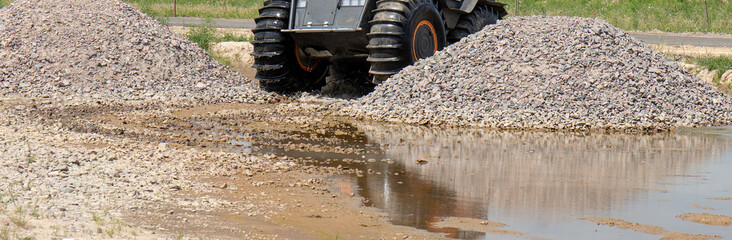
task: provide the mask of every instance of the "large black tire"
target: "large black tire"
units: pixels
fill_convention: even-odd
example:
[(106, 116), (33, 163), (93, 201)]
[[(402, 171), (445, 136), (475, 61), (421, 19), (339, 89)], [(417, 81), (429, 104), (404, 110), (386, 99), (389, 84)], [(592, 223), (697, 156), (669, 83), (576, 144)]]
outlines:
[(481, 30), (486, 26), (492, 24), (496, 24), (499, 17), (498, 12), (493, 8), (489, 6), (483, 5), (476, 5), (473, 12), (466, 14), (462, 15), (459, 19), (457, 24), (453, 30), (448, 33), (448, 40), (450, 43), (454, 43), (465, 37), (469, 35), (477, 32)]
[(446, 34), (443, 20), (436, 6), (429, 0), (378, 0), (373, 19), (369, 22), (371, 26), (370, 31), (367, 35), (370, 39), (367, 48), (370, 52), (367, 60), (371, 65), (369, 73), (373, 75), (373, 83), (378, 84), (408, 65), (412, 64), (418, 60), (432, 55), (446, 46)]
[(290, 0), (267, 0), (259, 11), (260, 16), (255, 19), (256, 27), (252, 30), (254, 34), (252, 55), (255, 59), (253, 66), (257, 71), (255, 78), (259, 79), (260, 87), (265, 90), (284, 93), (289, 92), (315, 89), (324, 85), (327, 71), (327, 64), (319, 59), (307, 58), (294, 42), (289, 35), (281, 32), (288, 24), (290, 5)]

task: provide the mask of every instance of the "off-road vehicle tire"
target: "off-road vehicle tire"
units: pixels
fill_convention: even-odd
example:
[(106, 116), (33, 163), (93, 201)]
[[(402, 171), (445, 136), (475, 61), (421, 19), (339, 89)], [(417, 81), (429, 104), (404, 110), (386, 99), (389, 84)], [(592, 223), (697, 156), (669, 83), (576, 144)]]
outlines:
[(369, 73), (373, 75), (373, 83), (378, 84), (408, 65), (412, 64), (418, 60), (432, 55), (446, 46), (446, 36), (444, 22), (436, 6), (430, 0), (378, 0), (373, 19), (369, 23), (371, 27), (368, 34), (369, 42), (367, 46), (369, 53), (367, 60), (371, 65)]
[(253, 66), (256, 70), (256, 78), (259, 79), (260, 87), (265, 90), (284, 93), (296, 91), (315, 89), (324, 85), (327, 71), (327, 63), (321, 59), (309, 58), (299, 49), (289, 35), (280, 31), (286, 28), (289, 22), (290, 0), (267, 0), (259, 11), (259, 17), (255, 18), (256, 27), (252, 30), (255, 38), (251, 42), (254, 48), (252, 54), (255, 60)]
[(495, 9), (490, 6), (482, 5), (476, 5), (474, 9), (471, 13), (465, 14), (460, 17), (457, 24), (453, 30), (448, 33), (448, 40), (450, 43), (454, 43), (469, 35), (477, 32), (482, 30), (486, 26), (492, 24), (496, 24), (499, 17), (499, 13), (495, 11)]

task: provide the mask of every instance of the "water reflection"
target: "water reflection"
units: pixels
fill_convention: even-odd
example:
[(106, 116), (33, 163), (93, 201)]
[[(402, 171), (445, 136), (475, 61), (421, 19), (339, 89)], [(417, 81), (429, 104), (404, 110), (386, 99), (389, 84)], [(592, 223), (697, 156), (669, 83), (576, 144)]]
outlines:
[[(582, 217), (603, 217), (636, 218), (643, 213), (626, 213), (649, 208), (652, 214), (672, 212), (662, 220), (644, 221), (645, 224), (670, 224), (677, 228), (699, 233), (718, 231), (694, 225), (680, 226), (673, 217), (676, 211), (694, 211), (668, 208), (691, 206), (690, 197), (677, 186), (687, 185), (691, 175), (697, 175), (709, 168), (717, 174), (732, 171), (732, 164), (716, 162), (712, 159), (728, 159), (722, 162), (732, 161), (732, 138), (720, 136), (729, 133), (729, 128), (724, 128), (716, 134), (704, 134), (699, 132), (667, 133), (648, 135), (517, 132), (506, 132), (470, 129), (442, 129), (397, 125), (376, 125), (357, 122), (318, 130), (317, 133), (282, 134), (283, 138), (267, 139), (254, 139), (261, 143), (249, 146), (261, 152), (303, 158), (305, 164), (329, 165), (362, 170), (366, 175), (337, 177), (336, 187), (347, 193), (355, 192), (367, 200), (367, 205), (385, 210), (393, 223), (446, 233), (448, 237), (469, 239), (495, 236), (452, 228), (438, 228), (432, 224), (447, 216), (484, 219), (506, 223), (514, 230), (530, 233), (540, 232), (551, 237), (574, 238), (612, 239), (621, 236), (637, 239), (650, 236), (618, 229), (595, 232), (597, 225), (577, 220)], [(699, 184), (692, 194), (695, 198), (713, 197), (720, 184), (716, 181)], [(658, 194), (663, 194), (673, 204), (657, 204)], [(718, 208), (722, 214), (732, 214), (730, 208)]]
[(674, 180), (674, 176), (689, 174), (689, 170), (723, 153), (732, 143), (729, 139), (713, 135), (672, 133), (648, 135), (554, 133), (505, 132), (449, 129), (433, 129), (421, 127), (356, 124), (372, 143), (382, 144), (381, 153), (370, 156), (389, 159), (396, 164), (385, 164), (382, 160), (365, 165), (374, 173), (353, 180), (361, 189), (359, 193), (370, 201), (371, 205), (385, 210), (396, 224), (408, 225), (430, 230), (449, 233), (449, 237), (468, 238), (480, 237), (480, 233), (433, 228), (432, 223), (444, 216), (455, 216), (487, 219), (506, 222), (528, 221), (546, 224), (584, 216), (604, 216), (625, 206), (629, 202), (657, 191), (663, 191), (664, 186)]

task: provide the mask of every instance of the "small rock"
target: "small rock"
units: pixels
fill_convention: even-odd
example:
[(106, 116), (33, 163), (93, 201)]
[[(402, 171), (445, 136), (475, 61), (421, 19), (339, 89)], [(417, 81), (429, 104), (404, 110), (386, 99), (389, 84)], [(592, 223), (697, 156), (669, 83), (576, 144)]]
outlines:
[(69, 80), (65, 79), (61, 81), (58, 84), (59, 87), (66, 87), (71, 85), (71, 82)]
[(195, 87), (198, 90), (203, 90), (207, 88), (207, 85), (204, 83), (200, 83), (200, 82), (196, 84)]
[(698, 77), (707, 82), (708, 82), (712, 83), (718, 75), (718, 70), (715, 70), (711, 71), (706, 69), (702, 69), (697, 75)]
[(732, 69), (730, 69), (725, 72), (720, 79), (720, 83), (727, 86), (728, 87), (732, 87)]
[(169, 148), (168, 143), (160, 143), (158, 146), (158, 151), (165, 151), (169, 150)]

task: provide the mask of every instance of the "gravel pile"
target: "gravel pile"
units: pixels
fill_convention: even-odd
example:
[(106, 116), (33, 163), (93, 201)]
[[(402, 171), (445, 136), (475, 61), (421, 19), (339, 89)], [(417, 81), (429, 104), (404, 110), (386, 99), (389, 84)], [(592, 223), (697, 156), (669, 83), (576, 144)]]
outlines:
[(0, 10), (0, 95), (5, 96), (14, 92), (26, 97), (48, 97), (71, 99), (83, 98), (109, 101), (150, 100), (174, 104), (204, 103), (242, 101), (246, 102), (261, 101), (271, 101), (274, 97), (270, 94), (260, 91), (256, 83), (229, 70), (208, 56), (206, 52), (182, 36), (173, 33), (158, 22), (119, 0), (18, 0)]
[(343, 114), (385, 121), (454, 126), (475, 126), (508, 129), (656, 131), (676, 128), (728, 124), (732, 123), (732, 99), (712, 86), (685, 72), (675, 63), (623, 31), (600, 20), (574, 17), (516, 17), (503, 21), (450, 46), (431, 57), (406, 68), (377, 87), (375, 91), (341, 110)]

